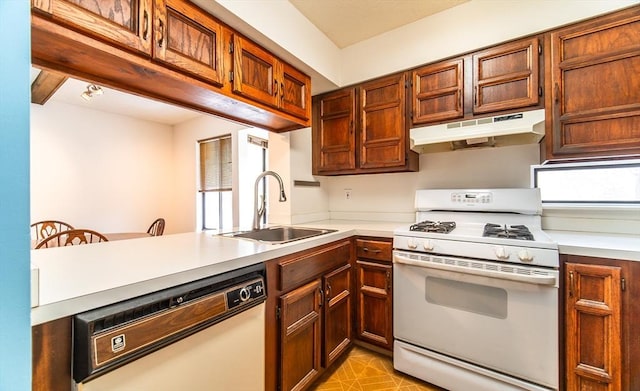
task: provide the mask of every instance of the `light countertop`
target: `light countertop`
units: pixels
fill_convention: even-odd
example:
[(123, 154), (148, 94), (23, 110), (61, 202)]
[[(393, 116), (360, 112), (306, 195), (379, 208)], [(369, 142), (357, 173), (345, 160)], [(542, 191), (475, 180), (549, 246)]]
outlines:
[[(209, 232), (175, 234), (146, 238), (97, 243), (91, 245), (32, 250), (31, 255), (33, 285), (31, 294), (35, 296), (31, 313), (32, 326), (60, 318), (221, 273), (283, 256), (357, 235), (379, 237), (393, 237), (393, 230), (408, 223), (328, 220), (296, 225), (305, 227), (335, 229), (335, 232), (312, 238), (274, 245), (247, 240), (222, 237)], [(635, 235), (619, 235), (561, 231), (545, 231), (557, 242), (561, 254), (568, 254), (640, 261), (640, 238)]]
[(402, 223), (385, 223), (328, 221), (311, 224), (300, 224), (300, 226), (330, 228), (338, 231), (317, 237), (275, 245), (240, 239), (226, 238), (208, 232), (175, 234), (155, 237), (96, 243), (90, 245), (31, 250), (31, 263), (37, 277), (36, 305), (31, 312), (32, 326), (138, 296), (286, 255), (356, 235), (391, 237), (393, 230)]
[(570, 231), (560, 231), (544, 230), (558, 245), (560, 254), (577, 255), (607, 258), (634, 261), (640, 261), (640, 235), (632, 235), (601, 233), (597, 233)]

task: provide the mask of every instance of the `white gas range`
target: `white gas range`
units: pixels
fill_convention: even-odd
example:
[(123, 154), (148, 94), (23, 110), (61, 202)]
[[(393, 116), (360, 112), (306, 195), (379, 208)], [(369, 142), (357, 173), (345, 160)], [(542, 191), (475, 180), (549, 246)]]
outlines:
[(417, 190), (416, 195), (416, 223), (396, 230), (394, 237), (394, 365), (397, 369), (452, 391), (481, 390), (556, 390), (558, 386), (558, 304), (559, 258), (557, 246), (541, 229), (541, 204), (539, 191), (535, 189), (499, 189), (455, 190)]

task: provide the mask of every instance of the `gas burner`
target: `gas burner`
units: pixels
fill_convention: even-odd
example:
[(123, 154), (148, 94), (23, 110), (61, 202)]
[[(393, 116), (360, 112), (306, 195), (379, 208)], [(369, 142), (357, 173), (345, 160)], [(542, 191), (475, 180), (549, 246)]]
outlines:
[(530, 232), (529, 228), (523, 225), (510, 225), (512, 226), (487, 223), (484, 228), (483, 237), (505, 238), (509, 239), (530, 240), (534, 240), (533, 234)]
[(410, 231), (428, 232), (441, 233), (445, 234), (451, 232), (456, 227), (456, 223), (454, 222), (427, 221), (423, 221), (410, 226)]

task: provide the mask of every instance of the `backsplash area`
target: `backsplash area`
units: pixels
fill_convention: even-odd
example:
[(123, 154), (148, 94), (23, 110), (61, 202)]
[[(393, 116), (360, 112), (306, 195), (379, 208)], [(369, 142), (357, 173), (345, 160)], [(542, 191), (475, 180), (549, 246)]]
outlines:
[[(530, 186), (530, 165), (539, 164), (539, 146), (535, 144), (509, 147), (472, 149), (420, 155), (420, 172), (385, 174), (357, 175), (324, 178), (325, 190), (329, 195), (329, 209), (332, 219), (356, 219), (405, 222), (414, 220), (414, 197), (416, 189), (459, 188), (514, 188)], [(350, 195), (348, 200), (345, 194), (347, 189)]]

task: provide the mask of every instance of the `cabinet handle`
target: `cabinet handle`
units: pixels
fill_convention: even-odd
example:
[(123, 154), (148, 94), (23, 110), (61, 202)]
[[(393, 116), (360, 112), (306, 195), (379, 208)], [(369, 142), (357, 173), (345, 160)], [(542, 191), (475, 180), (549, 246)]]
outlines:
[(331, 287), (330, 283), (327, 283), (327, 290), (325, 294), (325, 298), (327, 303), (329, 303), (331, 296), (332, 287)]
[(574, 273), (575, 272), (571, 271), (569, 273), (569, 297), (573, 297), (574, 293)]
[(391, 289), (391, 271), (388, 270), (386, 273), (387, 287), (387, 294)]
[(476, 85), (474, 95), (474, 105), (476, 105), (477, 107), (478, 101), (478, 88)]
[(320, 298), (319, 302), (319, 306), (322, 307), (324, 302), (324, 291), (322, 289), (318, 289), (318, 291)]
[(462, 96), (464, 95), (459, 91), (458, 94), (458, 110), (462, 110), (463, 100)]
[(556, 104), (560, 102), (559, 101), (560, 97), (559, 98), (560, 92), (559, 85), (556, 81), (554, 88), (555, 102)]
[(164, 23), (162, 19), (159, 20), (160, 33), (160, 37), (158, 41), (158, 46), (161, 47), (163, 46), (164, 40)]
[(274, 80), (274, 89), (273, 93), (277, 98), (278, 92), (278, 84), (277, 80)]
[(145, 8), (143, 16), (144, 31), (143, 32), (143, 39), (146, 41), (148, 39), (149, 25), (149, 17), (148, 12)]
[(383, 250), (377, 249), (371, 249), (371, 250), (366, 247), (365, 248), (364, 246), (363, 251), (368, 252), (377, 253), (379, 253)]
[(282, 81), (280, 84), (280, 93), (281, 99), (284, 99), (284, 85)]

